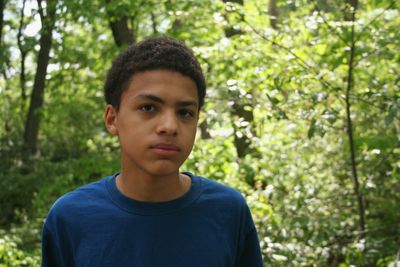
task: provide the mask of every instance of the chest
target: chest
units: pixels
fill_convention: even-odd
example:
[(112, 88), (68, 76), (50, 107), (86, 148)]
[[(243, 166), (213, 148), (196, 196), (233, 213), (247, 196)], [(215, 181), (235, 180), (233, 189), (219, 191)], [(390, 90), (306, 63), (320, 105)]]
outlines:
[(161, 216), (142, 216), (122, 215), (109, 217), (87, 218), (80, 218), (81, 222), (80, 232), (73, 241), (74, 260), (77, 266), (187, 266), (232, 266), (235, 259), (238, 236), (235, 223), (220, 214), (211, 214), (180, 213)]

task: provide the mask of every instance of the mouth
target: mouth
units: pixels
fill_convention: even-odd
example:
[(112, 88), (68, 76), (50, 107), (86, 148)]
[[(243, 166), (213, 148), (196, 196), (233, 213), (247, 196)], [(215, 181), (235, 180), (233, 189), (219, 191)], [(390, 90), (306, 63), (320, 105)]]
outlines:
[(150, 148), (151, 150), (157, 154), (164, 156), (171, 156), (177, 154), (179, 151), (180, 153), (180, 148), (178, 146), (171, 144), (163, 143), (159, 143), (161, 144), (152, 145)]
[(171, 144), (163, 143), (159, 143), (161, 144), (157, 144), (150, 147), (153, 149), (158, 149), (172, 151), (180, 151), (180, 148), (178, 146)]

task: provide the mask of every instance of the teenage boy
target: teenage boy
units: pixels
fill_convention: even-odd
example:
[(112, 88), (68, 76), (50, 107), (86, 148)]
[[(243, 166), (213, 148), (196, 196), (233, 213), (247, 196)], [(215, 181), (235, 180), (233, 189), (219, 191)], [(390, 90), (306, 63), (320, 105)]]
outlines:
[(204, 77), (199, 64), (192, 51), (180, 41), (164, 37), (149, 39), (129, 47), (114, 60), (105, 84), (105, 96), (107, 104), (105, 112), (105, 124), (110, 133), (119, 138), (121, 169), (119, 173), (82, 187), (61, 197), (52, 207), (44, 224), (42, 245), (43, 259), (42, 266), (82, 266), (209, 267), (226, 267), (235, 266), (254, 267), (263, 266), (257, 234), (249, 209), (241, 194), (228, 187), (188, 172), (179, 172), (179, 168), (191, 152), (195, 137), (200, 109), (204, 102), (206, 86)]

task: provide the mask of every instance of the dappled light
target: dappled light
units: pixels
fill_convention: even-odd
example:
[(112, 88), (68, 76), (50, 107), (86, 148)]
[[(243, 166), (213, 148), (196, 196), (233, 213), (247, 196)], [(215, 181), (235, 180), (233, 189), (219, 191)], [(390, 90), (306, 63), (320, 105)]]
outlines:
[(199, 118), (195, 146), (181, 169), (212, 179), (235, 188), (244, 195), (251, 210), (257, 228), (265, 266), (398, 266), (400, 259), (400, 21), (399, 2), (394, 0), (370, 1), (285, 0), (201, 1), (113, 1), (1, 0), (0, 16), (0, 266), (41, 266), (41, 230), (48, 211), (56, 199), (73, 189), (119, 171), (119, 141), (109, 134), (104, 125), (104, 102), (103, 89), (107, 71), (116, 55), (129, 45), (155, 35), (167, 35), (181, 40), (191, 47), (201, 64), (207, 79), (207, 94)]

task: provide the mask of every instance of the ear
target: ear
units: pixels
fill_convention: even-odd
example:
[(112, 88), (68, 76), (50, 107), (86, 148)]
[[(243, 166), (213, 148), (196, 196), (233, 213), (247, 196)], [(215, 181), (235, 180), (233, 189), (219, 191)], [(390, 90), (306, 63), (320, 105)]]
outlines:
[(115, 108), (112, 105), (108, 104), (105, 109), (105, 114), (104, 116), (105, 120), (105, 124), (108, 131), (113, 135), (118, 135), (118, 129), (116, 125), (117, 121), (117, 112)]

